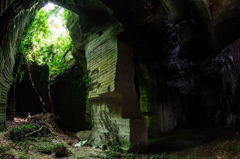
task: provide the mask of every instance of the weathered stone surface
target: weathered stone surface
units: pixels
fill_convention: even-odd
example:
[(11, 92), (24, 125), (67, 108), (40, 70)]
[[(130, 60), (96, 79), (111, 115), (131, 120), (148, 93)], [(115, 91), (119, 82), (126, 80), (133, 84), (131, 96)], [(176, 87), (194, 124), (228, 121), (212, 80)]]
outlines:
[(92, 106), (93, 121), (92, 136), (93, 142), (93, 146), (107, 145), (108, 146), (118, 146), (124, 150), (128, 150), (130, 147), (130, 119), (123, 119), (121, 116), (122, 107), (121, 104), (118, 105), (110, 103), (104, 103), (100, 102), (98, 103), (94, 103)]
[(79, 24), (79, 16), (73, 12), (72, 13), (72, 20), (68, 26), (67, 26), (72, 40), (75, 48), (77, 49), (75, 50), (81, 51), (85, 51), (85, 46), (83, 36), (81, 30), (81, 28)]
[(114, 147), (118, 147), (124, 150), (125, 151), (134, 151), (142, 149), (147, 148), (147, 126), (146, 120), (142, 119), (137, 119), (133, 120), (129, 119), (123, 119), (121, 116), (121, 111), (122, 107), (120, 103), (117, 105), (113, 102), (104, 103), (98, 102), (100, 103), (95, 103), (92, 107), (93, 118), (94, 126), (92, 130), (93, 131), (92, 136), (93, 142), (93, 146), (108, 145), (106, 146)]
[(156, 89), (156, 85), (154, 77), (148, 70), (149, 66), (139, 61), (135, 63), (136, 69), (136, 74), (137, 78), (136, 82), (138, 91), (139, 101), (140, 111), (142, 116), (147, 119), (147, 124), (150, 138), (151, 137), (160, 136), (160, 131), (161, 116), (160, 111), (158, 105), (159, 101), (158, 96), (158, 90)]
[(213, 121), (217, 125), (222, 124), (228, 127), (233, 128), (239, 127), (239, 114), (240, 116), (239, 105), (240, 100), (239, 97), (239, 84), (240, 72), (239, 68), (240, 64), (240, 47), (239, 49), (240, 42), (240, 38), (225, 48), (221, 53), (210, 60), (202, 64), (201, 68), (201, 72), (204, 79), (201, 83), (201, 87), (202, 91), (201, 95), (203, 98), (203, 104), (207, 106), (212, 109), (213, 117)]
[(52, 112), (50, 104), (49, 96), (48, 95), (49, 71), (48, 66), (31, 65), (31, 66), (22, 65), (22, 69), (24, 70), (24, 74), (21, 82), (16, 84), (16, 92), (15, 96), (16, 102), (16, 114), (25, 117), (27, 117), (29, 112), (31, 115), (35, 115), (46, 111), (51, 112)]
[(194, 16), (197, 17), (196, 21), (200, 26), (205, 37), (208, 42), (214, 50), (218, 50), (222, 49), (227, 45), (235, 40), (240, 34), (239, 28), (240, 22), (235, 19), (240, 19), (240, 3), (239, 1), (231, 0), (221, 0), (223, 1), (217, 0), (189, 0), (190, 4), (194, 8), (193, 11)]
[(0, 17), (6, 9), (12, 4), (14, 0), (1, 0), (0, 3)]
[(86, 131), (81, 131), (77, 133), (76, 134), (76, 135), (79, 139), (80, 141), (89, 140), (90, 140), (92, 132), (91, 130), (84, 130)]
[(89, 96), (91, 98), (96, 98), (105, 94), (109, 94), (107, 93), (115, 91), (116, 62), (117, 63), (118, 52), (117, 43), (117, 34), (122, 30), (120, 24), (116, 22), (111, 25), (107, 30), (103, 30), (101, 35), (100, 36), (97, 32), (89, 36), (86, 41), (85, 40), (86, 45), (85, 49), (86, 53), (87, 66), (89, 71), (89, 75), (91, 79), (90, 86), (91, 90)]
[(134, 64), (132, 60), (133, 56), (133, 49), (131, 45), (122, 41), (121, 38), (118, 38), (118, 59), (116, 67), (116, 75), (115, 82), (116, 92), (122, 95), (123, 97), (123, 101), (122, 116), (123, 118), (138, 119), (140, 118), (140, 112), (137, 101), (137, 95), (135, 87), (134, 80), (135, 71)]
[[(133, 56), (132, 47), (118, 40), (117, 36), (122, 30), (121, 26), (118, 22), (114, 22), (111, 24), (107, 23), (106, 29), (88, 35), (85, 41), (86, 45), (85, 49), (86, 53), (87, 66), (89, 71), (89, 75), (91, 79), (90, 84), (91, 89), (89, 99), (92, 103), (93, 129), (93, 146), (99, 146), (103, 145), (112, 146), (118, 146), (127, 151), (133, 151), (136, 147), (135, 141), (141, 142), (140, 148), (147, 147), (147, 134), (144, 132), (145, 137), (130, 140), (134, 136), (138, 136), (138, 131), (131, 135), (130, 133), (134, 127), (138, 125), (134, 123), (130, 124), (131, 119), (136, 119), (140, 118), (140, 112), (137, 103), (137, 97), (134, 82), (134, 65), (131, 59)], [(142, 129), (147, 130), (146, 124), (144, 121), (141, 125)]]
[(140, 0), (136, 2), (137, 1), (129, 0), (115, 0), (114, 3), (110, 0), (100, 0), (104, 3), (113, 11), (112, 14), (115, 17), (123, 24), (124, 28), (133, 28), (147, 24), (150, 24), (155, 21), (159, 21), (162, 16), (165, 12), (162, 8), (161, 4), (156, 0)]
[(83, 79), (83, 67), (82, 69), (79, 65), (75, 65), (70, 69), (64, 73), (53, 81), (51, 81), (51, 92), (53, 108), (54, 108), (54, 113), (62, 119), (63, 123), (63, 128), (67, 130), (77, 131), (89, 129), (90, 122), (91, 118), (91, 112), (87, 106), (86, 102), (87, 98), (86, 88), (85, 81), (81, 80)]
[(160, 0), (163, 6), (170, 16), (177, 34), (178, 39), (181, 46), (183, 50), (187, 57), (193, 60), (197, 61), (202, 60), (214, 53), (214, 51), (218, 51), (222, 49), (227, 45), (235, 40), (240, 34), (237, 28), (240, 26), (240, 22), (234, 19), (239, 19), (239, 15), (240, 2), (231, 1), (207, 0), (182, 0), (178, 1), (170, 0)]
[[(14, 62), (15, 55), (20, 41), (20, 38), (29, 23), (29, 21), (33, 16), (35, 13), (42, 5), (41, 3), (37, 4), (34, 2), (29, 3), (29, 1), (19, 1), (14, 1), (11, 5), (7, 5), (10, 7), (5, 7), (5, 12), (1, 14), (0, 21), (1, 21), (0, 28), (0, 63), (0, 131), (6, 130), (5, 129), (5, 109), (8, 89)], [(29, 9), (31, 8), (31, 10), (27, 11), (23, 9)], [(3, 1), (1, 1), (1, 4), (3, 4)]]

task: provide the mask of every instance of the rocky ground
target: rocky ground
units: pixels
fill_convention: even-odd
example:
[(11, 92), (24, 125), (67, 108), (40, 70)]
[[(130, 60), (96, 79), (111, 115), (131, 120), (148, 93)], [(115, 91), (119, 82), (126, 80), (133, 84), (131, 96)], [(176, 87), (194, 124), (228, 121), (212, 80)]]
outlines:
[[(195, 159), (204, 158), (240, 158), (240, 137), (239, 132), (220, 128), (206, 128), (180, 129), (175, 132), (164, 137), (151, 139), (149, 141), (149, 149), (144, 152), (139, 152), (138, 154), (130, 153), (123, 154), (115, 151), (108, 151), (88, 146), (84, 146), (76, 148), (75, 145), (79, 140), (74, 133), (61, 130), (58, 125), (61, 123), (61, 119), (49, 113), (46, 114), (39, 114), (35, 116), (30, 116), (26, 118), (15, 117), (14, 121), (7, 121), (7, 132), (0, 133), (0, 159), (25, 159), (32, 158), (36, 159), (67, 158), (78, 159), (83, 158), (87, 159), (92, 158), (110, 159), (115, 158), (137, 158), (141, 159), (143, 158), (147, 159), (162, 158), (197, 158)], [(21, 132), (27, 128), (31, 130), (22, 135)], [(33, 129), (32, 125), (35, 126)]]

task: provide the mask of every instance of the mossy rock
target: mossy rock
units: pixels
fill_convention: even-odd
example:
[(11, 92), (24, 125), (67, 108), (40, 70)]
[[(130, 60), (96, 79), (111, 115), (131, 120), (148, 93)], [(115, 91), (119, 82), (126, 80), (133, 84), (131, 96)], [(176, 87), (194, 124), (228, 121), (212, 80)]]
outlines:
[(48, 128), (45, 126), (33, 125), (27, 124), (25, 124), (19, 127), (10, 129), (8, 133), (7, 132), (5, 136), (10, 138), (12, 140), (21, 140), (31, 137), (42, 137), (49, 136), (50, 132)]
[(57, 143), (55, 146), (54, 151), (56, 152), (56, 156), (60, 156), (59, 157), (63, 156), (67, 156), (71, 153), (67, 148), (64, 143)]

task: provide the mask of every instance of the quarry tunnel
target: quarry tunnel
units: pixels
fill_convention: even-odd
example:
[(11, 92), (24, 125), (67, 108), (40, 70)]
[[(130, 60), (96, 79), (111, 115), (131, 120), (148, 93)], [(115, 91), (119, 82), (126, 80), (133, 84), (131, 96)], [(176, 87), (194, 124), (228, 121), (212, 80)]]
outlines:
[[(240, 30), (240, 2), (233, 0), (180, 0), (176, 2), (172, 0), (141, 0), (137, 1), (121, 0), (70, 0), (51, 0), (49, 1), (72, 11), (75, 17), (68, 29), (75, 48), (79, 53), (85, 56), (87, 70), (90, 78), (89, 84), (90, 88), (88, 99), (91, 111), (93, 146), (104, 145), (110, 145), (119, 144), (125, 151), (133, 151), (147, 148), (149, 138), (159, 137), (174, 131), (177, 127), (220, 126), (232, 129), (239, 128), (240, 103), (239, 99), (240, 95), (239, 89), (240, 73)], [(0, 0), (0, 113), (0, 131), (6, 131), (6, 107), (9, 85), (14, 66), (16, 53), (23, 34), (36, 12), (45, 5), (48, 1), (36, 0)], [(60, 91), (64, 91), (69, 83), (60, 82), (54, 86)], [(61, 107), (56, 108), (58, 112), (70, 110), (71, 104), (69, 108)], [(87, 129), (84, 125), (76, 126), (76, 129)], [(69, 97), (68, 100), (73, 100), (77, 103), (82, 101)], [(85, 120), (76, 116), (76, 120)]]

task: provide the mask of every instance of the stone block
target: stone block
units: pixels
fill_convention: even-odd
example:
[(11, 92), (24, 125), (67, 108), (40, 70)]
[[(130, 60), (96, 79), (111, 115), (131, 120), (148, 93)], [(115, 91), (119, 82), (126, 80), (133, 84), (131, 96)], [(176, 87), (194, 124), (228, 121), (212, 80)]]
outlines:
[(88, 130), (84, 131), (80, 131), (77, 133), (76, 134), (76, 135), (79, 139), (80, 141), (89, 140), (90, 140), (90, 139), (92, 132), (91, 130)]

